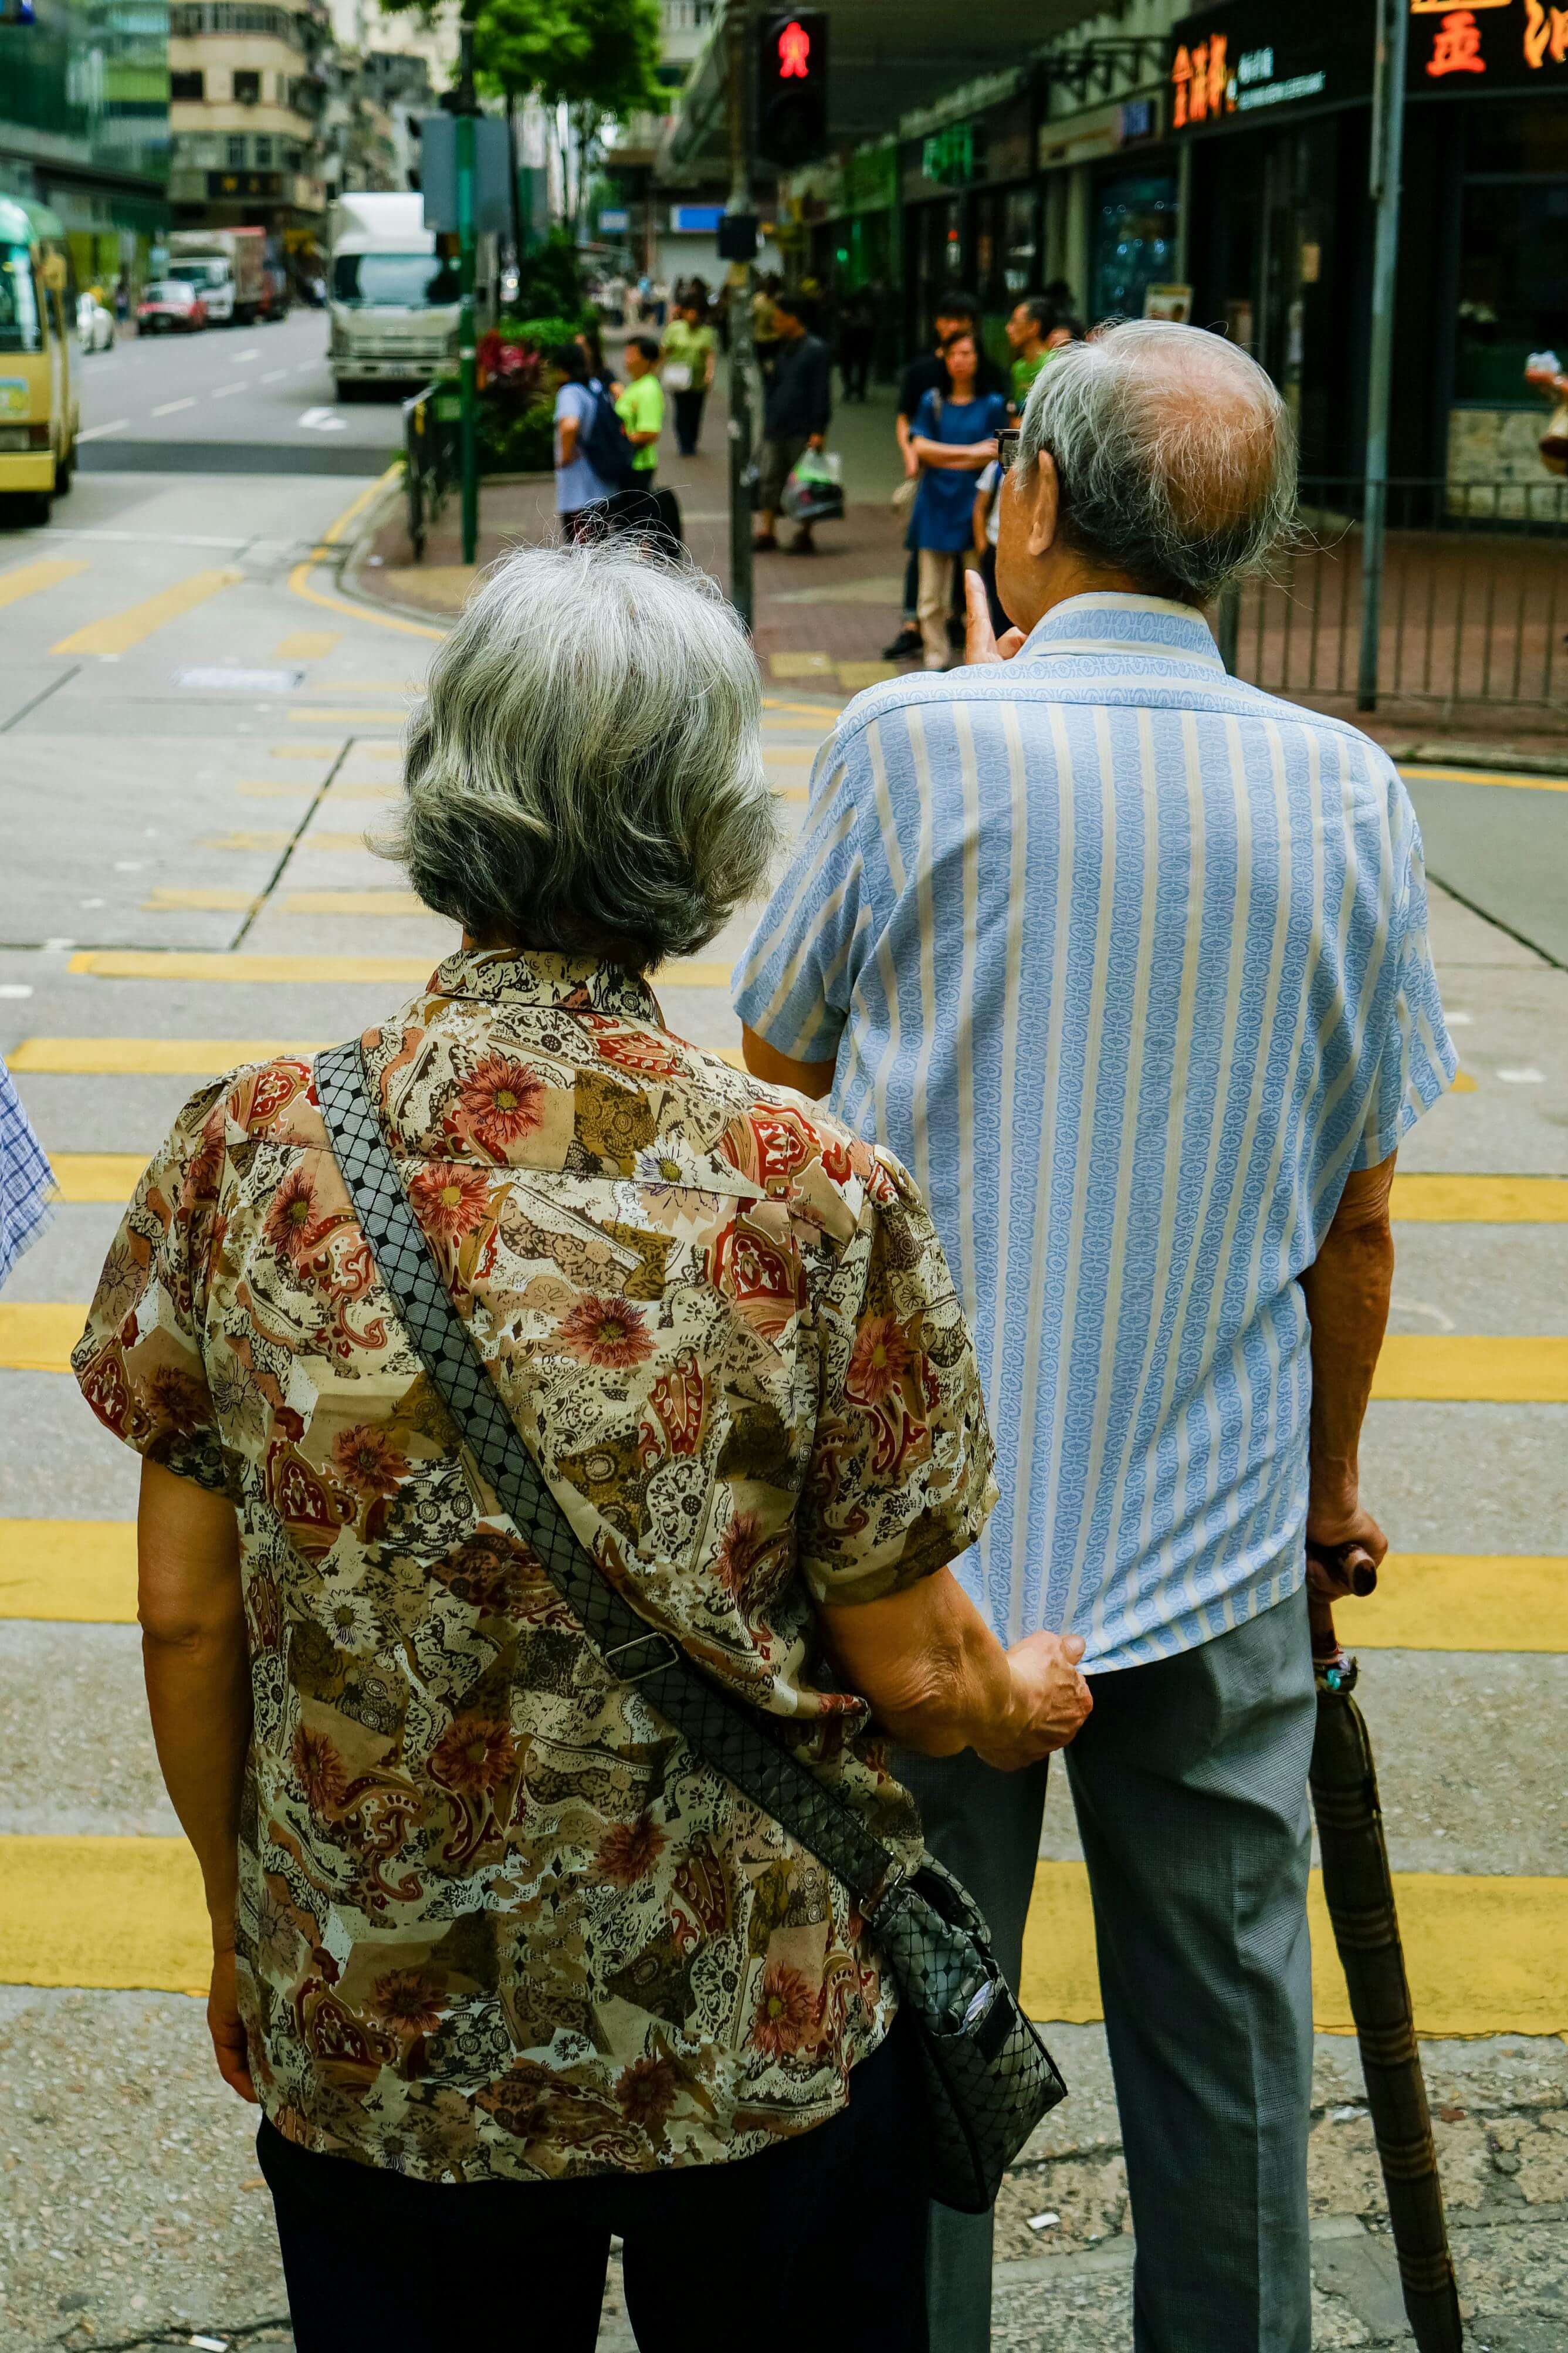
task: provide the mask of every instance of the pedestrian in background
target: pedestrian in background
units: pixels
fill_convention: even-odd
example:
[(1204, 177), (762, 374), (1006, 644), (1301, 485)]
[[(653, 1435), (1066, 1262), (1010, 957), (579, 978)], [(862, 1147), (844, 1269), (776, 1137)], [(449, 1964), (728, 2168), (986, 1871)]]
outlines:
[[(974, 335), (979, 348), (979, 306), (973, 297), (956, 291), (939, 298), (934, 322), (935, 349), (909, 362), (900, 380), (894, 428), (908, 482), (916, 483), (921, 469), (910, 445), (913, 420), (921, 401), (930, 390), (948, 388), (943, 349), (952, 336), (966, 329)], [(905, 533), (909, 552), (904, 580), (900, 626), (894, 638), (883, 650), (883, 659), (895, 660), (921, 653), (923, 647), (918, 616), (919, 586), (918, 554)], [(1006, 393), (1006, 381), (988, 355), (983, 355), (977, 380), (980, 391)], [(957, 607), (950, 634), (954, 649), (963, 645), (962, 608)]]
[(854, 288), (844, 300), (838, 321), (838, 364), (845, 401), (865, 404), (868, 396), (868, 378), (878, 330), (874, 299), (868, 287)]
[(977, 390), (981, 356), (974, 333), (967, 328), (949, 337), (942, 348), (945, 389), (933, 387), (922, 396), (913, 420), (909, 445), (921, 470), (906, 544), (918, 554), (918, 614), (926, 670), (946, 670), (954, 659), (948, 633), (957, 571), (973, 546), (977, 476), (997, 455), (997, 438), (1007, 423), (1007, 404), (1002, 393)]
[(706, 321), (704, 302), (690, 287), (661, 340), (662, 382), (672, 401), (679, 452), (690, 458), (697, 453), (703, 411), (717, 364), (714, 329)]
[[(789, 473), (806, 448), (822, 449), (831, 415), (830, 360), (826, 345), (808, 330), (810, 305), (802, 294), (782, 291), (772, 298), (778, 353), (765, 398), (759, 477), (759, 531), (752, 543), (756, 552), (777, 551), (776, 521)], [(810, 554), (814, 545), (810, 523), (799, 523), (789, 553)]]
[[(1093, 1898), (1102, 2006), (1119, 2101), (1136, 2245), (1133, 2293), (1139, 2353), (1308, 2353), (1311, 2337), (1307, 2175), (1312, 2055), (1307, 1775), (1317, 1716), (1304, 1588), (1306, 1543), (1386, 1547), (1359, 1493), (1357, 1440), (1385, 1322), (1393, 1257), (1388, 1199), (1397, 1145), (1456, 1071), (1428, 948), (1420, 836), (1404, 784), (1385, 753), (1353, 728), (1227, 677), (1203, 609), (1291, 529), (1296, 467), (1289, 413), (1262, 369), (1229, 342), (1187, 326), (1133, 321), (1062, 352), (1037, 379), (1001, 491), (998, 586), (1019, 627), (995, 647), (973, 583), (973, 666), (942, 680), (898, 680), (852, 702), (818, 763), (805, 835), (740, 973), (748, 1066), (833, 1105), (909, 1160), (926, 1188), (980, 1348), (1007, 1505), (963, 1573), (997, 1625), (1080, 1631), (1096, 1710), (1066, 1757)], [(910, 1765), (930, 1847), (970, 1885), (993, 1927), (1004, 1972), (1016, 1967), (1038, 1851), (1047, 1771), (1005, 1780), (965, 1760)], [(935, 2353), (988, 2353), (989, 2227), (942, 2215), (931, 2242)]]
[(4, 1059), (0, 1057), (0, 1287), (4, 1284), (16, 1262), (47, 1223), (54, 1179), (52, 1171), (28, 1120)]
[[(527, 2341), (547, 2353), (592, 2353), (613, 2233), (623, 2240), (626, 2308), (642, 2353), (729, 2353), (738, 2321), (757, 2353), (798, 2353), (851, 2332), (864, 2353), (923, 2353), (926, 2104), (891, 1978), (847, 1888), (658, 1714), (658, 1668), (593, 1644), (451, 1423), (374, 1259), (331, 1146), (310, 1061), (289, 1054), (205, 1086), (154, 1156), (113, 1246), (74, 1366), (93, 1411), (143, 1459), (137, 1544), (145, 1679), (163, 1771), (202, 1871), (215, 1949), (207, 2025), (225, 2082), (264, 2109), (257, 2152), (275, 2204), (297, 2353), (426, 2353)], [(434, 1261), (543, 1481), (649, 1630), (631, 1648), (690, 1654), (910, 1872), (921, 1856), (919, 1818), (884, 1766), (885, 1736), (1026, 1771), (1078, 1729), (1089, 1701), (1069, 1645), (1039, 1635), (1005, 1652), (945, 1566), (973, 1544), (995, 1499), (973, 1354), (931, 1224), (905, 1170), (835, 1124), (670, 1035), (646, 976), (667, 956), (699, 950), (766, 877), (774, 839), (754, 655), (715, 585), (608, 544), (512, 553), (471, 601), (437, 653), (409, 732), (398, 853), (416, 892), (465, 935), (420, 995), (359, 1041), (365, 1089)]]
[(660, 345), (652, 337), (634, 336), (626, 344), (623, 362), (627, 381), (617, 391), (614, 406), (634, 451), (632, 461), (636, 488), (650, 493), (654, 489), (658, 456), (658, 444), (665, 420), (665, 396), (657, 373)]
[(562, 376), (554, 405), (556, 508), (562, 532), (568, 541), (578, 542), (602, 530), (607, 519), (608, 504), (617, 487), (598, 476), (584, 451), (584, 443), (600, 395), (588, 382), (589, 361), (581, 340), (551, 350), (547, 364)]
[(1007, 320), (1005, 332), (1013, 354), (1010, 370), (1011, 404), (1016, 414), (1021, 414), (1034, 382), (1049, 356), (1048, 338), (1058, 324), (1057, 313), (1043, 297), (1031, 297), (1018, 302)]

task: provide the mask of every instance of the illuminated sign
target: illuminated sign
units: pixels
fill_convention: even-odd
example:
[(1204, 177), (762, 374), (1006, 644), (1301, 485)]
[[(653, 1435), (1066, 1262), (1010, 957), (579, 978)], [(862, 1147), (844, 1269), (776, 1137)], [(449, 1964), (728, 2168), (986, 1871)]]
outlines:
[(797, 19), (792, 19), (777, 35), (780, 80), (808, 78), (812, 37)]
[(1480, 26), (1470, 9), (1453, 11), (1442, 18), (1425, 69), (1431, 79), (1459, 71), (1480, 74), (1486, 72), (1486, 63), (1481, 52)]

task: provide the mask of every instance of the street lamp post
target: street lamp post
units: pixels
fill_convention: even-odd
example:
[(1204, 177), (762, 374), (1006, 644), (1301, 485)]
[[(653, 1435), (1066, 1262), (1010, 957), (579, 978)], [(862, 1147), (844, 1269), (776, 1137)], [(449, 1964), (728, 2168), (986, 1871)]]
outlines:
[(1362, 557), (1362, 617), (1357, 708), (1370, 712), (1377, 704), (1381, 608), (1386, 535), (1389, 428), (1406, 71), (1407, 0), (1378, 0), (1372, 122), (1370, 190), (1375, 208)]
[(474, 80), (474, 21), (466, 10), (460, 26), (458, 104), (455, 127), (456, 170), (459, 274), (459, 439), (462, 562), (470, 565), (476, 561), (478, 531), (477, 369), (476, 332), (477, 217), (476, 193), (476, 119), (479, 111)]
[[(752, 332), (752, 269), (750, 259), (734, 264), (730, 292), (730, 399), (731, 598), (748, 633), (753, 621), (753, 571), (751, 475), (754, 429), (751, 401), (755, 353)], [(750, 22), (745, 0), (729, 0), (725, 19), (727, 119), (731, 174), (728, 211), (731, 217), (748, 219), (752, 214), (750, 157)]]

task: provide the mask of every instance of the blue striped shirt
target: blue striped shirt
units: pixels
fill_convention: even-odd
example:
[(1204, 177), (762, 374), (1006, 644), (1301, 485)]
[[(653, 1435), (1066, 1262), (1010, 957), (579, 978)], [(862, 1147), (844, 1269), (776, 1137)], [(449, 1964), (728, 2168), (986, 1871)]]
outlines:
[(1389, 759), (1352, 726), (1282, 702), (1226, 676), (1207, 628), (1189, 607), (1139, 596), (1095, 594), (1057, 606), (1010, 664), (888, 682), (853, 702), (817, 761), (800, 848), (736, 977), (741, 1018), (780, 1051), (805, 1061), (838, 1057), (832, 1108), (906, 1161), (930, 1203), (974, 1333), (996, 1444), (1002, 1501), (982, 1544), (957, 1569), (1006, 1641), (1043, 1626), (1084, 1635), (1089, 1666), (1118, 1670), (1202, 1643), (1282, 1599), (1302, 1581), (1310, 1376), (1309, 1326), (1298, 1278), (1317, 1254), (1350, 1170), (1378, 1165), (1455, 1074), (1427, 943), (1421, 840), (1407, 795)]

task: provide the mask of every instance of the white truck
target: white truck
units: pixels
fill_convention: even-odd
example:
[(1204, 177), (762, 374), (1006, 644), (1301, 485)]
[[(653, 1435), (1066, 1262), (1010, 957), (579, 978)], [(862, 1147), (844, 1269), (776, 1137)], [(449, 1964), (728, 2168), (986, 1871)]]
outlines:
[[(457, 259), (438, 255), (436, 233), (424, 226), (422, 196), (416, 192), (343, 193), (330, 217), (329, 358), (339, 400), (352, 400), (361, 385), (382, 383), (421, 385), (438, 375), (456, 374), (458, 353), (458, 268)], [(476, 282), (479, 332), (489, 322), (496, 278), (494, 239), (481, 237)]]
[(252, 325), (266, 307), (266, 232), (260, 227), (174, 231), (169, 237), (170, 264), (165, 276), (189, 283), (200, 293), (210, 324)]

